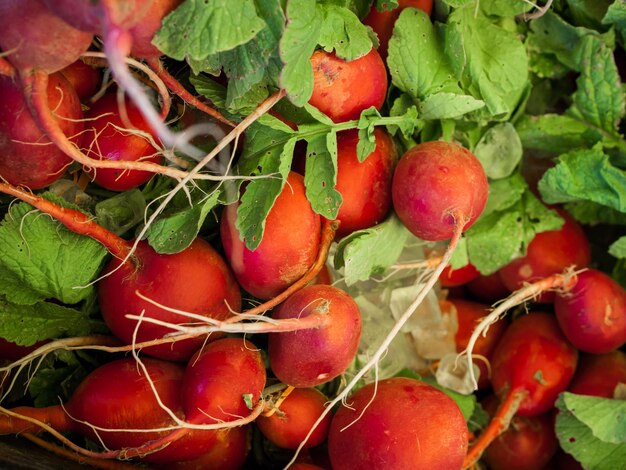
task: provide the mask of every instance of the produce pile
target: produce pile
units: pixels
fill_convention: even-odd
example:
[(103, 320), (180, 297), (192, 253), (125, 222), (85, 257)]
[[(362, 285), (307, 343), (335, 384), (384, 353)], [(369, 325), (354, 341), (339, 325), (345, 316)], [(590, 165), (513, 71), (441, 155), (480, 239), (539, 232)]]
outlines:
[(60, 455), (98, 467), (317, 469), (620, 469), (626, 460), (626, 142), (625, 138), (626, 6), (625, 0), (85, 0), (1, 0), (0, 11), (0, 434), (23, 436)]

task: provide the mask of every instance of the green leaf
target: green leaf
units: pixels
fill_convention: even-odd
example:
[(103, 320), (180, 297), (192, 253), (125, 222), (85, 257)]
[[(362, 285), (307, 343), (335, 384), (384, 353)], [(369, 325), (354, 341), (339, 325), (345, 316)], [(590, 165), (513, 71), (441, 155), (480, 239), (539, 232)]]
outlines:
[(441, 92), (429, 95), (419, 103), (419, 114), (422, 119), (436, 120), (441, 119), (457, 119), (468, 113), (481, 109), (485, 106), (484, 101), (476, 99), (469, 95), (457, 94), (453, 93)]
[(559, 396), (556, 405), (559, 410), (556, 421), (556, 431), (561, 447), (568, 453), (572, 454), (586, 469), (601, 470), (609, 470), (621, 467), (626, 458), (626, 443), (624, 439), (626, 432), (625, 420), (626, 404), (623, 400), (616, 400), (587, 396), (580, 396), (565, 392)]
[(348, 286), (352, 285), (359, 281), (369, 280), (374, 274), (380, 274), (397, 261), (407, 240), (411, 235), (396, 216), (392, 215), (388, 220), (371, 228), (354, 232), (340, 241), (335, 256), (335, 269), (345, 268), (345, 281)]
[(187, 0), (164, 19), (162, 26), (155, 36), (153, 43), (165, 54), (177, 60), (183, 60), (188, 56), (196, 60), (202, 60), (213, 54), (232, 49), (251, 40), (267, 25), (257, 14), (254, 0)]
[(607, 25), (613, 25), (618, 33), (623, 47), (626, 43), (626, 0), (615, 0), (609, 7), (603, 19), (602, 17), (602, 24)]
[(596, 37), (587, 36), (582, 40), (580, 48), (581, 74), (577, 80), (577, 89), (573, 96), (574, 105), (570, 112), (577, 116), (581, 116), (586, 121), (598, 128), (612, 133), (616, 132), (620, 121), (624, 115), (625, 109), (624, 91), (622, 90), (620, 77), (614, 59), (612, 50), (608, 48), (606, 44)]
[(43, 340), (74, 336), (82, 336), (97, 333), (105, 333), (109, 330), (102, 321), (92, 319), (78, 310), (47, 302), (39, 302), (33, 305), (20, 305), (12, 303), (0, 296), (0, 337), (23, 346), (30, 346), (39, 341)]
[(622, 225), (626, 225), (626, 213), (620, 212), (606, 206), (587, 201), (581, 201), (573, 203), (569, 203), (565, 205), (565, 209), (578, 221), (583, 224), (591, 226), (601, 224)]
[(617, 258), (623, 259), (626, 258), (626, 235), (617, 240), (609, 246), (609, 254)]
[(464, 237), (459, 240), (459, 242), (454, 251), (451, 259), (449, 264), (452, 269), (458, 269), (468, 265), (469, 263), (469, 256), (467, 248), (467, 239)]
[(461, 8), (451, 13), (445, 32), (445, 48), (455, 74), (460, 80), (463, 89), (472, 94), (475, 98), (483, 100), (489, 113), (496, 118), (503, 118), (511, 114), (516, 106), (528, 82), (528, 60), (525, 48), (516, 33), (504, 29), (480, 15), (475, 15), (474, 8)]
[(342, 202), (341, 194), (335, 189), (337, 168), (337, 144), (335, 131), (308, 140), (305, 174), (304, 179), (307, 198), (315, 212), (330, 220), (335, 219)]
[[(33, 304), (46, 299), (54, 298), (66, 304), (75, 304), (86, 298), (92, 293), (93, 287), (81, 288), (91, 282), (97, 276), (108, 253), (104, 247), (91, 238), (73, 233), (59, 223), (24, 203), (12, 205), (0, 226), (0, 294), (6, 295), (9, 301), (22, 304)], [(54, 202), (61, 203), (56, 197)]]
[(337, 56), (345, 60), (350, 61), (365, 55), (372, 49), (372, 43), (369, 28), (365, 26), (353, 12), (345, 8), (334, 5), (320, 5), (322, 20), (322, 24), (318, 42), (328, 53), (334, 50)]
[(207, 216), (218, 204), (220, 193), (215, 191), (206, 196), (203, 200), (176, 212), (168, 214), (156, 220), (150, 227), (147, 234), (148, 243), (154, 248), (157, 253), (172, 254), (180, 252), (190, 246), (197, 236)]
[(310, 62), (310, 58), (316, 47), (322, 27), (322, 19), (316, 6), (315, 0), (290, 0), (287, 4), (286, 14), (287, 18), (287, 24), (279, 45), (281, 58), (284, 64), (280, 79), (280, 86), (285, 90), (291, 102), (297, 106), (303, 106), (310, 98), (313, 88), (313, 72)]
[(389, 11), (398, 7), (399, 3), (398, 4), (398, 0), (376, 0), (375, 5), (376, 10), (380, 12)]
[(609, 157), (597, 146), (591, 149), (583, 149), (570, 152), (559, 157), (556, 166), (547, 170), (537, 186), (545, 202), (549, 204), (586, 200), (610, 207), (620, 212), (626, 212), (626, 173), (611, 164)]
[(122, 235), (142, 221), (145, 215), (146, 207), (146, 201), (142, 192), (138, 189), (134, 189), (117, 194), (110, 198), (97, 203), (95, 207), (95, 213), (97, 222), (109, 230), (118, 235)]
[(417, 9), (408, 8), (403, 10), (395, 24), (394, 31), (389, 43), (387, 63), (392, 77), (393, 84), (414, 98), (421, 99), (436, 93), (460, 91), (456, 83), (452, 69), (443, 52), (443, 45), (434, 28), (428, 15), (422, 11)]
[(568, 16), (572, 19), (574, 24), (600, 30), (602, 27), (602, 20), (606, 13), (609, 6), (615, 0), (566, 0), (568, 7)]
[(474, 150), (475, 155), (481, 163), (487, 176), (492, 179), (499, 179), (509, 176), (515, 169), (521, 160), (523, 152), (521, 141), (514, 127), (511, 123), (508, 122), (495, 125), (487, 130), (476, 146)]
[(513, 17), (529, 11), (533, 8), (533, 5), (529, 2), (525, 0), (491, 0), (489, 1), (480, 1), (480, 7), (484, 14), (502, 17)]
[(548, 114), (540, 116), (525, 116), (517, 123), (516, 129), (525, 150), (533, 149), (556, 153), (564, 153), (577, 148), (591, 147), (603, 138), (601, 133), (582, 121), (566, 115)]

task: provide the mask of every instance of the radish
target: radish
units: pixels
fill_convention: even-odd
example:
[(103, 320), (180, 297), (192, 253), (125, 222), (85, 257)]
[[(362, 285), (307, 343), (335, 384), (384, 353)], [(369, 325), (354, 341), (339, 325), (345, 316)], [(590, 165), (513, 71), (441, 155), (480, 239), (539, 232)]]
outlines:
[(611, 352), (599, 355), (591, 354), (583, 354), (577, 368), (576, 373), (568, 388), (571, 393), (609, 398), (614, 398), (616, 394), (617, 389), (620, 384), (626, 384), (626, 353), (620, 350), (616, 350)]
[(407, 469), (420, 468), (432, 470), (460, 470), (467, 450), (468, 440), (468, 430), (463, 415), (454, 401), (443, 392), (425, 383), (406, 378), (393, 378), (366, 385), (351, 396), (347, 406), (341, 407), (332, 419), (328, 443), (328, 449), (333, 470), (372, 469)]
[(472, 465), (495, 438), (508, 427), (511, 418), (516, 414), (523, 416), (536, 416), (546, 412), (552, 408), (559, 393), (565, 391), (575, 372), (579, 352), (566, 340), (554, 316), (548, 313), (538, 312), (522, 316), (511, 324), (505, 332), (493, 353), (492, 370), (492, 384), (494, 391), (502, 400), (500, 407), (491, 422), (471, 448), (465, 462), (465, 467)]
[[(276, 446), (288, 449), (296, 449), (306, 436), (311, 427), (324, 410), (327, 397), (315, 388), (294, 388), (281, 403), (276, 405), (269, 416), (261, 415), (256, 419), (255, 423), (263, 435)], [(307, 441), (305, 448), (313, 447), (322, 444), (327, 438), (331, 418), (327, 415), (322, 423), (315, 428), (315, 432)]]
[(479, 301), (482, 302), (491, 304), (508, 296), (510, 292), (503, 282), (498, 271), (490, 275), (480, 275), (465, 285), (470, 294)]
[(589, 269), (578, 274), (576, 284), (569, 290), (562, 293), (557, 293), (554, 303), (555, 312), (560, 326), (565, 335), (572, 344), (582, 351), (599, 354), (609, 352), (622, 346), (626, 341), (626, 292), (620, 285), (607, 275), (597, 270)]
[(279, 333), (270, 333), (268, 341), (268, 352), (271, 370), (283, 382), (294, 387), (312, 387), (328, 381), (338, 376), (346, 370), (356, 355), (361, 332), (361, 319), (359, 309), (356, 303), (348, 294), (335, 287), (318, 284), (306, 287), (291, 295), (289, 299), (279, 306), (273, 315), (274, 319), (304, 318), (309, 316), (320, 315), (326, 319), (326, 324), (319, 328)]
[(96, 93), (101, 81), (101, 75), (98, 69), (87, 64), (81, 60), (77, 60), (60, 71), (67, 79), (75, 90), (81, 102), (84, 102), (90, 98)]
[[(591, 256), (591, 250), (587, 238), (579, 224), (570, 216), (561, 209), (555, 209), (565, 221), (561, 229), (537, 233), (529, 245), (525, 255), (513, 261), (499, 270), (501, 279), (510, 291), (514, 291), (527, 282), (531, 282), (558, 273), (571, 266), (583, 268), (589, 264)], [(541, 302), (553, 302), (555, 293), (551, 292), (545, 292), (537, 300)]]
[(444, 270), (439, 278), (442, 286), (446, 288), (462, 286), (477, 278), (480, 274), (478, 270), (469, 262), (467, 265), (460, 268), (454, 269), (448, 265)]
[[(0, 133), (3, 137), (0, 141), (0, 176), (11, 184), (25, 186), (31, 189), (39, 189), (49, 185), (61, 177), (72, 160), (59, 149), (54, 144), (39, 127), (28, 109), (28, 105), (23, 96), (21, 86), (12, 78), (0, 76), (0, 94), (3, 98), (0, 107)], [(55, 121), (64, 134), (71, 136), (70, 145), (79, 145), (83, 128), (81, 106), (78, 97), (68, 81), (61, 73), (53, 73), (47, 84), (45, 105)]]
[(265, 224), (264, 238), (254, 251), (248, 249), (244, 244), (236, 227), (236, 216), (238, 204), (231, 204), (225, 208), (220, 224), (220, 233), (226, 257), (240, 285), (249, 293), (264, 300), (269, 299), (279, 294), (303, 275), (313, 263), (320, 246), (320, 234), (321, 226), (320, 216), (314, 212), (305, 194), (304, 180), (301, 175), (291, 172), (288, 177), (284, 186), (268, 215)]
[[(188, 317), (171, 312), (166, 308), (182, 310), (198, 314), (202, 317), (224, 319), (239, 309), (241, 300), (239, 288), (226, 263), (210, 244), (202, 239), (196, 238), (189, 247), (176, 254), (159, 254), (145, 241), (138, 242), (133, 255), (129, 257), (133, 244), (123, 239), (94, 222), (88, 214), (75, 210), (61, 207), (50, 201), (0, 182), (0, 191), (17, 197), (56, 219), (75, 233), (91, 237), (103, 244), (114, 257), (103, 270), (104, 276), (97, 286), (100, 310), (108, 326), (117, 337), (126, 342), (155, 340), (172, 331), (169, 327), (145, 322), (138, 325), (138, 320), (125, 317), (132, 314), (154, 319), (174, 325), (186, 322)], [(143, 349), (146, 353), (159, 357), (174, 360), (187, 360), (202, 344), (207, 337), (196, 337), (181, 341), (177, 341), (175, 345), (163, 344)]]
[[(310, 59), (313, 70), (313, 91), (309, 103), (331, 118), (335, 122), (342, 122), (354, 119), (358, 119), (362, 111), (373, 106), (378, 110), (383, 106), (387, 91), (387, 74), (385, 66), (380, 56), (376, 50), (372, 49), (368, 54), (351, 61), (345, 61), (334, 54), (321, 50), (315, 51)], [(367, 76), (367, 80), (362, 79)]]
[(488, 190), (487, 178), (478, 159), (466, 149), (457, 145), (441, 141), (434, 141), (417, 145), (405, 153), (397, 164), (392, 181), (392, 195), (394, 209), (405, 226), (416, 236), (424, 240), (431, 241), (445, 240), (451, 238), (455, 227), (462, 226), (465, 231), (474, 223), (484, 208), (487, 200)]
[[(83, 152), (91, 158), (102, 160), (148, 161), (156, 163), (160, 163), (162, 159), (158, 149), (153, 145), (155, 136), (151, 134), (151, 130), (143, 116), (132, 102), (126, 99), (121, 108), (118, 101), (116, 92), (107, 94), (98, 100), (85, 115), (87, 121), (82, 148)], [(102, 168), (95, 171), (89, 171), (95, 183), (107, 189), (115, 191), (125, 191), (136, 187), (146, 182), (153, 176), (151, 172)]]
[(396, 157), (395, 147), (392, 139), (383, 129), (375, 128), (374, 133), (376, 144), (374, 151), (369, 154), (363, 162), (358, 162), (357, 153), (358, 135), (356, 131), (348, 131), (339, 133), (337, 137), (337, 182), (335, 188), (342, 196), (342, 202), (336, 218), (340, 223), (337, 233), (337, 237), (343, 237), (357, 230), (368, 228), (384, 220), (389, 211), (391, 204), (391, 180)]

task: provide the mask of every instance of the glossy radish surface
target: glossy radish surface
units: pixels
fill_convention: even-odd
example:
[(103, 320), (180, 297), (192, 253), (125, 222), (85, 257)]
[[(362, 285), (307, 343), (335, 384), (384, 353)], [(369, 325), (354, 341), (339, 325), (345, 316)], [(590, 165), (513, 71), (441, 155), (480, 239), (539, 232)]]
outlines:
[(481, 274), (471, 263), (457, 269), (452, 269), (452, 267), (448, 265), (439, 277), (442, 287), (456, 287), (464, 285), (477, 278)]
[[(317, 108), (329, 117), (335, 122), (341, 122), (359, 118), (361, 111), (373, 106), (380, 110), (385, 99), (387, 91), (387, 74), (385, 66), (380, 56), (376, 50), (372, 49), (368, 54), (351, 61), (345, 61), (334, 54), (321, 50), (315, 51), (310, 59), (313, 69), (314, 80), (313, 91), (309, 103)], [(362, 79), (367, 76), (367, 80)]]
[(567, 338), (574, 346), (583, 351), (597, 354), (609, 352), (622, 346), (626, 341), (626, 291), (609, 276), (595, 269), (589, 269), (578, 274), (575, 285), (568, 292), (557, 293), (554, 303), (555, 312), (561, 328)]
[[(239, 312), (241, 299), (239, 288), (230, 270), (222, 258), (208, 242), (198, 238), (187, 248), (176, 254), (158, 254), (144, 241), (140, 242), (135, 253), (138, 264), (130, 261), (98, 283), (98, 295), (101, 311), (107, 325), (118, 338), (130, 344), (137, 322), (124, 316), (128, 314), (140, 315), (144, 310), (146, 316), (177, 324), (190, 322), (189, 318), (165, 310), (137, 297), (135, 291), (165, 306), (222, 320), (231, 315), (231, 309)], [(147, 354), (172, 360), (187, 360), (202, 344), (206, 338), (200, 337), (142, 349)], [(137, 342), (161, 338), (172, 330), (166, 327), (143, 322), (137, 332)], [(105, 267), (105, 272), (110, 272), (119, 265), (119, 260), (114, 259)]]
[(393, 174), (392, 193), (394, 209), (405, 226), (416, 236), (424, 240), (431, 241), (451, 239), (455, 225), (462, 223), (465, 231), (473, 224), (482, 212), (487, 201), (488, 189), (487, 177), (478, 159), (466, 149), (458, 145), (442, 141), (433, 141), (420, 144), (410, 149), (400, 159)]
[(356, 355), (361, 333), (362, 320), (357, 304), (347, 293), (335, 287), (323, 285), (310, 285), (291, 295), (288, 300), (279, 306), (271, 317), (275, 319), (285, 319), (302, 318), (311, 315), (320, 315), (327, 319), (325, 324), (319, 328), (279, 333), (269, 333), (268, 352), (272, 371), (282, 382), (295, 387), (312, 387), (328, 381), (338, 376), (346, 370)]
[(349, 408), (343, 405), (333, 417), (329, 435), (328, 448), (333, 470), (348, 470), (364, 468), (375, 470), (421, 468), (435, 470), (460, 470), (467, 450), (468, 440), (467, 426), (461, 412), (455, 402), (440, 390), (417, 380), (405, 378), (393, 378), (380, 381), (375, 392), (373, 383), (365, 386), (348, 398)]
[(80, 100), (84, 102), (90, 98), (96, 93), (101, 81), (101, 75), (100, 70), (85, 63), (81, 60), (77, 60), (60, 71), (73, 86)]
[(249, 293), (264, 300), (270, 299), (284, 290), (304, 274), (315, 260), (319, 248), (321, 224), (320, 216), (313, 211), (305, 193), (304, 181), (301, 175), (291, 172), (282, 191), (276, 200), (266, 220), (264, 236), (259, 246), (253, 252), (245, 246), (235, 225), (236, 221), (237, 204), (231, 204), (225, 208), (220, 225), (221, 238), (227, 259), (241, 286)]
[[(46, 187), (61, 177), (72, 160), (54, 145), (41, 129), (30, 111), (23, 94), (21, 84), (8, 77), (0, 76), (0, 134), (5, 137), (0, 140), (0, 176), (11, 184), (25, 186), (33, 190)], [(74, 144), (78, 144), (81, 138), (80, 134), (83, 129), (81, 104), (75, 91), (65, 77), (59, 73), (50, 75), (48, 83), (48, 105), (57, 118), (57, 122), (65, 134), (70, 137)]]
[[(121, 107), (116, 92), (107, 94), (97, 101), (85, 115), (86, 121), (82, 150), (88, 157), (100, 160), (141, 161), (159, 163), (163, 160), (159, 150), (155, 147), (157, 143), (150, 127), (137, 107), (129, 99), (123, 100)], [(90, 172), (95, 183), (107, 189), (115, 191), (125, 191), (136, 187), (146, 182), (152, 177), (154, 173), (143, 171), (100, 168)]]
[(342, 195), (342, 202), (336, 218), (340, 223), (337, 233), (337, 237), (343, 237), (357, 230), (368, 228), (384, 220), (388, 213), (391, 206), (391, 180), (396, 159), (395, 146), (390, 136), (381, 129), (377, 128), (373, 131), (376, 142), (376, 148), (363, 162), (359, 162), (357, 155), (358, 135), (356, 131), (348, 131), (337, 134), (337, 182), (335, 189)]
[(614, 398), (616, 389), (619, 384), (626, 384), (626, 353), (620, 350), (616, 350), (611, 352), (603, 354), (583, 354), (577, 368), (576, 373), (568, 388), (569, 392), (577, 394), (609, 398)]
[(132, 37), (132, 42), (131, 55), (140, 58), (159, 57), (164, 54), (156, 47), (152, 44), (152, 40), (157, 31), (161, 28), (163, 19), (180, 4), (184, 0), (151, 0), (152, 4), (150, 8), (140, 22), (131, 27), (129, 31)]

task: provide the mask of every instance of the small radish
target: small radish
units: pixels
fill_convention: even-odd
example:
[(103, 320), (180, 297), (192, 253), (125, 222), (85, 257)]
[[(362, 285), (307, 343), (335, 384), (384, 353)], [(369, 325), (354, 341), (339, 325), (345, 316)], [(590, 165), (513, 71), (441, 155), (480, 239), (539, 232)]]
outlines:
[(609, 352), (622, 346), (626, 341), (626, 292), (620, 285), (607, 275), (595, 269), (588, 269), (578, 274), (576, 282), (572, 288), (565, 292), (557, 294), (554, 303), (555, 312), (561, 328), (567, 338), (574, 346), (583, 351), (598, 354)]
[(452, 237), (455, 226), (462, 226), (465, 231), (474, 223), (485, 207), (488, 193), (488, 182), (483, 169), (477, 158), (466, 149), (457, 145), (441, 141), (434, 141), (420, 144), (407, 151), (401, 158), (395, 169), (392, 185), (392, 194), (394, 209), (405, 226), (415, 235), (423, 240), (432, 241), (445, 240)]
[[(158, 149), (153, 144), (155, 137), (146, 121), (135, 105), (128, 99), (124, 100), (122, 109), (118, 103), (117, 92), (107, 94), (97, 101), (85, 115), (87, 121), (83, 138), (83, 152), (91, 158), (102, 160), (148, 161), (156, 163), (160, 163), (162, 159)], [(136, 187), (146, 182), (153, 176), (151, 172), (102, 168), (90, 171), (95, 183), (107, 189), (115, 191), (125, 191)]]
[(268, 341), (268, 352), (271, 369), (279, 380), (294, 387), (312, 387), (333, 379), (345, 371), (353, 360), (356, 354), (361, 332), (361, 316), (356, 302), (345, 292), (335, 287), (317, 284), (306, 287), (291, 295), (288, 300), (279, 306), (273, 315), (273, 319), (303, 318), (312, 315), (320, 315), (326, 319), (326, 324), (320, 328), (278, 333), (270, 333)]
[[(500, 277), (510, 292), (520, 288), (524, 283), (538, 280), (560, 272), (571, 266), (582, 268), (589, 264), (591, 257), (591, 250), (587, 238), (579, 224), (570, 216), (562, 210), (558, 208), (557, 213), (566, 220), (561, 229), (537, 233), (529, 245), (525, 255), (513, 261), (499, 270)], [(554, 300), (555, 292), (545, 292), (540, 296), (539, 301), (548, 303)]]
[[(315, 388), (294, 388), (270, 416), (261, 415), (256, 419), (255, 423), (263, 435), (271, 442), (279, 447), (289, 449), (296, 449), (304, 439), (309, 431), (324, 409), (328, 398)], [(327, 415), (322, 423), (316, 427), (314, 432), (306, 442), (305, 448), (321, 445), (327, 438), (331, 417)]]
[(77, 60), (60, 71), (68, 80), (72, 85), (76, 92), (81, 102), (85, 102), (95, 94), (101, 82), (101, 74), (98, 69), (87, 64), (81, 60)]
[(509, 289), (504, 284), (498, 271), (490, 275), (480, 275), (465, 285), (470, 294), (479, 301), (490, 304), (507, 297), (510, 293)]
[(477, 278), (480, 274), (478, 270), (469, 262), (467, 265), (460, 268), (454, 269), (450, 266), (446, 266), (446, 267), (439, 278), (442, 286), (446, 288), (462, 286)]
[(307, 271), (314, 261), (320, 245), (321, 220), (319, 215), (315, 213), (306, 197), (303, 177), (291, 171), (284, 187), (275, 202), (266, 219), (264, 237), (258, 247), (253, 251), (245, 246), (236, 227), (237, 204), (231, 204), (225, 208), (220, 225), (221, 238), (227, 259), (241, 286), (249, 293), (264, 300), (274, 297), (291, 285)]
[(468, 440), (468, 430), (464, 417), (455, 402), (443, 392), (425, 383), (406, 378), (392, 378), (369, 384), (360, 389), (347, 400), (348, 406), (342, 406), (333, 417), (328, 442), (328, 449), (333, 470), (369, 469), (374, 470), (403, 469), (460, 470), (467, 450)]
[(609, 398), (614, 398), (617, 387), (621, 384), (626, 385), (626, 353), (620, 350), (616, 350), (611, 352), (599, 355), (591, 354), (583, 354), (577, 368), (576, 373), (568, 388), (569, 392), (577, 394)]
[(500, 407), (489, 425), (470, 449), (465, 462), (465, 467), (472, 465), (495, 438), (508, 427), (509, 422), (513, 415), (528, 416), (536, 416), (546, 412), (552, 408), (559, 393), (565, 391), (574, 374), (578, 358), (578, 352), (567, 340), (562, 333), (554, 316), (547, 313), (537, 312), (522, 316), (512, 323), (504, 333), (493, 354), (492, 369), (492, 384), (495, 394), (502, 399)]
[[(0, 76), (0, 95), (3, 99), (0, 108), (0, 176), (11, 184), (25, 186), (32, 190), (44, 188), (60, 178), (72, 160), (53, 143), (40, 128), (30, 112), (20, 84), (10, 77)], [(83, 129), (83, 115), (79, 99), (71, 85), (61, 73), (53, 73), (49, 78), (46, 89), (48, 94), (45, 105), (54, 115), (57, 124), (66, 135), (71, 136), (71, 145), (78, 145), (81, 138), (80, 134)]]
[(391, 180), (396, 159), (395, 147), (392, 139), (384, 130), (377, 128), (373, 131), (377, 146), (374, 151), (369, 154), (363, 162), (358, 162), (357, 153), (358, 135), (356, 131), (348, 131), (337, 134), (337, 182), (335, 188), (342, 196), (342, 202), (336, 218), (340, 223), (337, 233), (337, 237), (343, 237), (357, 230), (368, 228), (384, 220), (388, 213), (391, 206)]
[[(372, 49), (368, 54), (351, 61), (345, 61), (334, 54), (321, 50), (315, 51), (310, 59), (313, 69), (314, 82), (312, 95), (308, 102), (336, 122), (342, 122), (354, 119), (358, 119), (362, 111), (373, 106), (378, 109), (382, 108), (387, 92), (387, 74), (385, 66), (380, 56), (376, 50)], [(367, 80), (362, 79), (367, 76)]]

